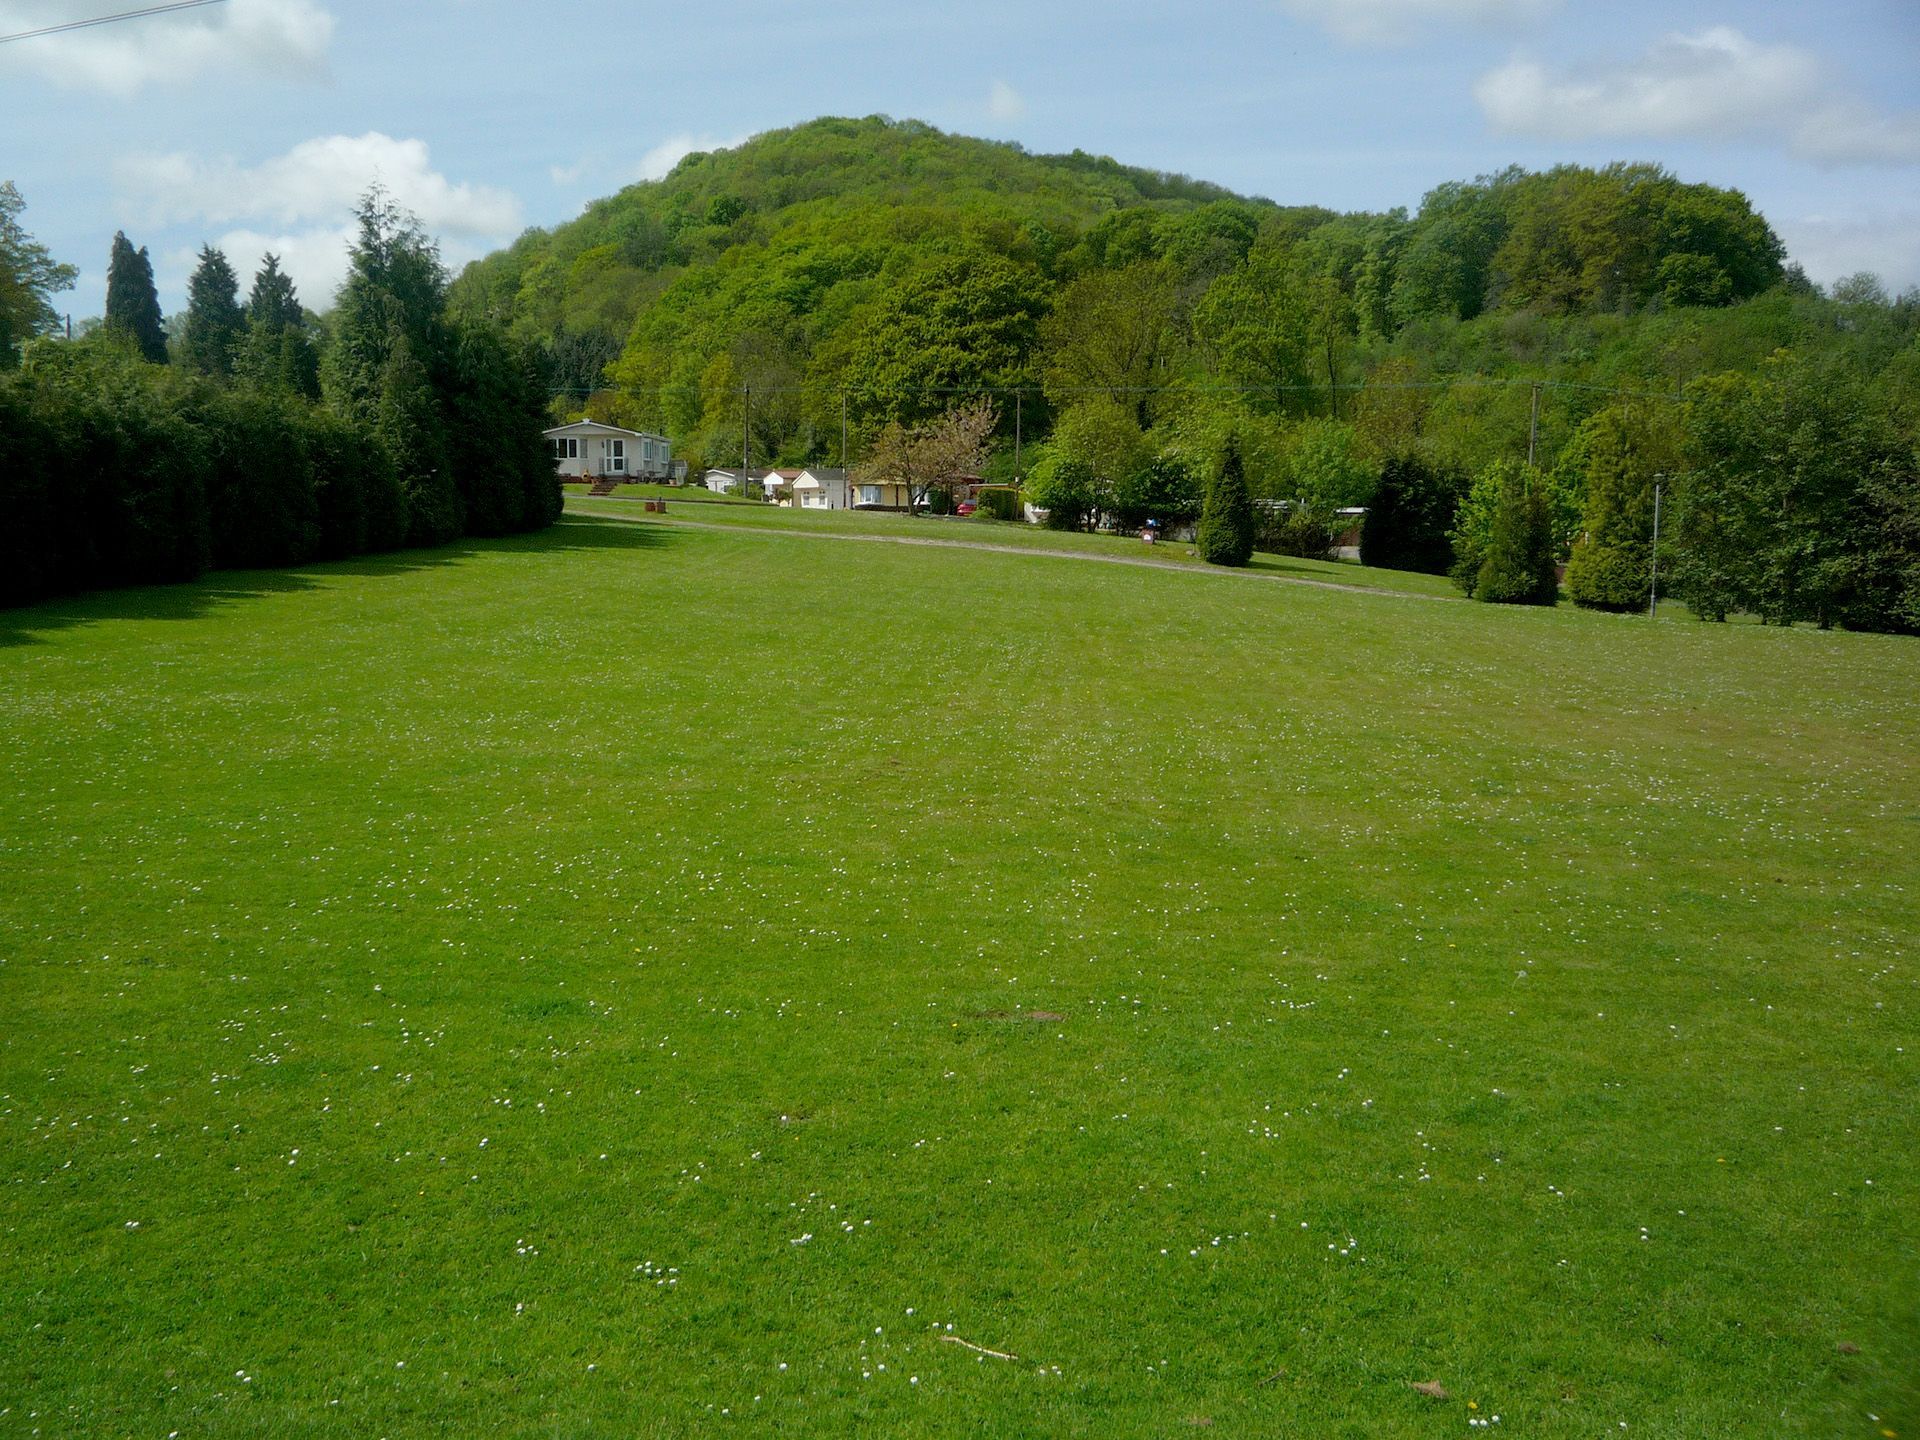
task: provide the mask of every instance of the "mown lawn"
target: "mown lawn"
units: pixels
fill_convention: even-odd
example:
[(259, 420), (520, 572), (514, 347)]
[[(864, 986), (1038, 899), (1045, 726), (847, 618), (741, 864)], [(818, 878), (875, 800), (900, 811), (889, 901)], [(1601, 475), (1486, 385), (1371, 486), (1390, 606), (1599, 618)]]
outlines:
[[(569, 513), (653, 524), (720, 524), (767, 532), (933, 541), (943, 545), (966, 544), (990, 548), (1055, 551), (1206, 570), (1191, 544), (1169, 541), (1148, 546), (1133, 536), (1056, 531), (1024, 523), (871, 511), (812, 511), (728, 499), (725, 510), (706, 510), (697, 496), (660, 514), (649, 514), (636, 505), (568, 492)], [(1258, 553), (1247, 568), (1253, 574), (1462, 599), (1461, 592), (1446, 577), (1364, 567), (1354, 563)], [(660, 499), (686, 492), (662, 492)]]
[(1911, 640), (1518, 611), (1019, 555), (767, 537), (572, 517), (544, 536), (0, 612), (0, 1350), (0, 1435), (1166, 1435), (1864, 1436), (1920, 1434), (1920, 901), (1920, 646)]

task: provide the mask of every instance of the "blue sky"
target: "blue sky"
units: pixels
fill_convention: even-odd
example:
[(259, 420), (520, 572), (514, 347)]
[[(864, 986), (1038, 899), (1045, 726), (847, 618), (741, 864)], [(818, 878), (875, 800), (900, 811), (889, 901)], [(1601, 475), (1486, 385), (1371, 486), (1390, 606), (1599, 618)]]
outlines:
[[(907, 116), (1048, 151), (1082, 148), (1289, 202), (1355, 209), (1413, 208), (1432, 185), (1516, 164), (1655, 160), (1684, 177), (1745, 190), (1817, 281), (1871, 268), (1897, 290), (1920, 284), (1920, 12), (1913, 0), (1829, 0), (1818, 7), (1735, 0), (1188, 0), (977, 0), (973, 3), (589, 0), (232, 0), (187, 11), (0, 46), (0, 172), (26, 195), (28, 229), (83, 274), (61, 306), (79, 317), (100, 312), (109, 241), (118, 228), (152, 251), (165, 309), (179, 307), (198, 244), (222, 244), (245, 279), (268, 247), (281, 254), (309, 304), (323, 309), (344, 268), (344, 232), (353, 198), (376, 176), (423, 217), (455, 267), (533, 225), (553, 225), (630, 181), (662, 174), (679, 154), (825, 114)], [(0, 34), (133, 8), (143, 0), (0, 0)]]

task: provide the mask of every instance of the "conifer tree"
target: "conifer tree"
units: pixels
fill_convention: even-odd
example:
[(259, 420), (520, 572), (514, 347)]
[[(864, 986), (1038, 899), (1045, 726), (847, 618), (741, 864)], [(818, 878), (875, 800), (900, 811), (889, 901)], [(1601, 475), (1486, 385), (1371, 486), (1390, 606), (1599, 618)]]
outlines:
[(1572, 548), (1567, 577), (1569, 594), (1578, 606), (1612, 611), (1636, 611), (1646, 606), (1652, 569), (1652, 521), (1655, 474), (1675, 469), (1676, 448), (1663, 427), (1615, 408), (1589, 419), (1576, 442), (1585, 444), (1586, 496), (1581, 535)]
[(320, 395), (318, 356), (307, 330), (306, 317), (290, 277), (280, 270), (277, 256), (268, 253), (255, 278), (246, 312), (246, 332), (237, 368), (252, 384), (263, 389), (278, 389), (313, 399)]
[(1238, 441), (1230, 438), (1218, 472), (1207, 488), (1197, 534), (1197, 545), (1201, 558), (1211, 564), (1233, 567), (1245, 566), (1252, 556), (1254, 543), (1254, 515)]
[(123, 232), (116, 232), (112, 246), (108, 275), (105, 317), (106, 325), (132, 339), (143, 359), (163, 365), (168, 358), (164, 326), (148, 254), (144, 247), (136, 251)]
[(446, 418), (437, 382), (450, 368), (444, 319), (446, 275), (435, 246), (414, 218), (377, 188), (364, 197), (358, 210), (359, 234), (352, 250), (350, 272), (338, 295), (323, 377), (327, 400), (342, 416), (374, 425), (393, 460), (408, 501), (408, 544), (439, 544), (461, 533), (465, 512), (449, 458)]
[(1486, 551), (1473, 592), (1475, 600), (1506, 604), (1555, 605), (1558, 592), (1550, 510), (1543, 488), (1534, 473), (1518, 466), (1503, 467)]
[(1447, 574), (1455, 559), (1449, 533), (1454, 527), (1465, 487), (1457, 474), (1437, 468), (1418, 455), (1403, 453), (1390, 457), (1385, 463), (1363, 526), (1360, 557), (1363, 565), (1440, 574)]
[(189, 281), (187, 312), (181, 342), (181, 360), (184, 367), (201, 374), (223, 379), (234, 375), (238, 351), (244, 335), (245, 318), (238, 300), (238, 279), (223, 252), (203, 244), (198, 265)]

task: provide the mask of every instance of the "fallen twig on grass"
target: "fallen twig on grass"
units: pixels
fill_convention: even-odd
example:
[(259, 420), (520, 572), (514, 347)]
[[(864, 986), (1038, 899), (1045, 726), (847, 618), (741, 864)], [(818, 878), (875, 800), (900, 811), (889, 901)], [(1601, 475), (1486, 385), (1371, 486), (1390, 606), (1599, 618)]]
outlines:
[(1020, 1357), (1013, 1354), (988, 1348), (951, 1334), (944, 1334), (939, 1337), (942, 1342), (956, 1344), (975, 1352), (1007, 1361), (1018, 1362)]

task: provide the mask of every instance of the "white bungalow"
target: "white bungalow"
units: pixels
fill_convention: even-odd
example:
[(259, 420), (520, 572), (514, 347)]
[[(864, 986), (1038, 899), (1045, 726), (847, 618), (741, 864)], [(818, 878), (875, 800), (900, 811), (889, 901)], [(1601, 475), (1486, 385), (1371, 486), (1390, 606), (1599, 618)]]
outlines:
[(838, 510), (853, 508), (853, 495), (847, 471), (841, 468), (809, 468), (798, 473), (792, 482), (793, 503), (797, 508)]
[(676, 473), (669, 442), (664, 436), (630, 430), (585, 419), (544, 431), (561, 478), (631, 478), (641, 480), (671, 481)]

